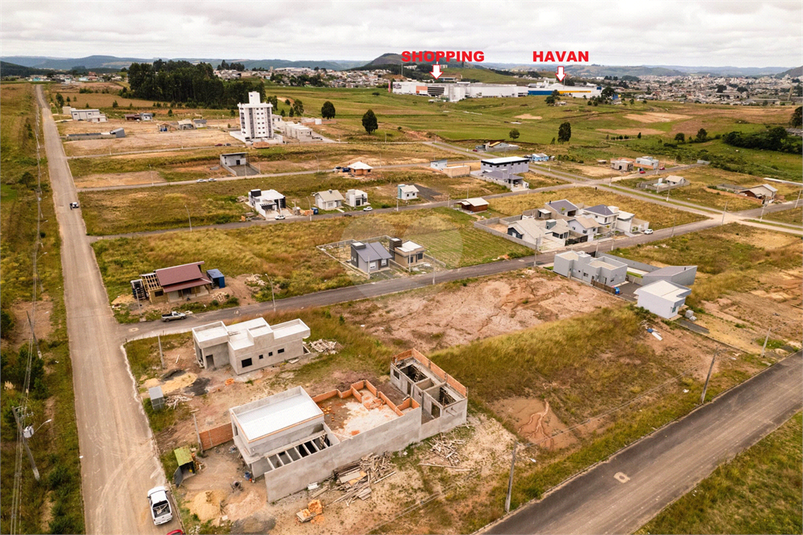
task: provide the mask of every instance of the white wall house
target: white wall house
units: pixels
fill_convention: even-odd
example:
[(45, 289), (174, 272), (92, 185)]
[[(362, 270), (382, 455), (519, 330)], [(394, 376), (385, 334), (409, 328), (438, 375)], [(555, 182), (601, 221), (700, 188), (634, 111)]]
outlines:
[(355, 208), (364, 206), (368, 204), (367, 193), (363, 191), (355, 189), (349, 189), (346, 194), (345, 200), (345, 204)]
[(273, 138), (272, 107), (271, 103), (262, 103), (259, 92), (249, 92), (249, 103), (238, 103), (241, 135), (248, 141)]
[(637, 305), (665, 319), (669, 319), (677, 315), (680, 309), (685, 303), (686, 297), (691, 293), (691, 289), (666, 280), (661, 280), (638, 288), (635, 292), (638, 298)]
[(70, 112), (71, 116), (74, 121), (101, 122), (107, 122), (107, 117), (97, 109), (81, 109), (71, 108)]
[(229, 364), (236, 374), (243, 374), (304, 355), (303, 339), (310, 337), (310, 329), (302, 320), (298, 319), (271, 326), (262, 317), (228, 326), (221, 321), (192, 329), (197, 362), (203, 368), (216, 368)]
[(317, 192), (314, 195), (316, 206), (322, 210), (336, 210), (342, 206), (344, 199), (341, 193), (337, 190), (330, 190), (327, 191)]
[(566, 220), (567, 223), (572, 231), (579, 235), (587, 236), (589, 238), (585, 241), (592, 242), (594, 238), (600, 231), (600, 225), (593, 218), (584, 216), (578, 216)]
[(602, 204), (581, 209), (580, 214), (593, 218), (601, 227), (601, 232), (607, 232), (615, 229), (617, 218), (618, 207), (615, 212), (606, 205)]
[(397, 192), (397, 198), (401, 200), (412, 200), (418, 198), (418, 190), (416, 186), (412, 185), (399, 184)]
[(655, 158), (648, 156), (643, 156), (635, 159), (635, 164), (640, 167), (645, 168), (657, 169), (659, 166), (659, 160)]
[(249, 203), (260, 216), (267, 218), (275, 212), (280, 213), (282, 209), (286, 208), (286, 199), (284, 195), (273, 189), (267, 190), (254, 189), (249, 191), (248, 198)]

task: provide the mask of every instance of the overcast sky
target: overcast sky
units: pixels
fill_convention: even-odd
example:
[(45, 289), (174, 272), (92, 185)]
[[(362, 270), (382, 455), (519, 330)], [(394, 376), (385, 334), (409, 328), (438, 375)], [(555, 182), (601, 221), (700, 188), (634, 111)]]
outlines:
[(369, 60), (383, 53), (410, 50), (483, 50), (487, 62), (532, 64), (532, 50), (589, 50), (591, 63), (614, 65), (775, 66), (795, 67), (803, 64), (803, 1), (672, 1), (642, 0), (579, 2), (485, 1), (320, 1), (300, 0), (224, 2), (153, 0), (88, 0), (72, 1), (2, 0), (1, 35), (2, 55), (37, 55), (59, 57), (79, 57), (96, 54), (146, 58), (193, 57), (197, 58), (321, 60), (326, 59)]

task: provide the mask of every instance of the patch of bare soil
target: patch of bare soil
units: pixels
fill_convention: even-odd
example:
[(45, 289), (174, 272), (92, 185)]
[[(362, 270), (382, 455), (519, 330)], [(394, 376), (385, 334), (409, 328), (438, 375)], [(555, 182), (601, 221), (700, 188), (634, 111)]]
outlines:
[(659, 135), (665, 133), (659, 130), (648, 128), (631, 128), (627, 129), (598, 129), (598, 131), (620, 135), (629, 135), (636, 136), (640, 133), (644, 135)]
[(523, 114), (521, 115), (517, 115), (516, 118), (521, 119), (539, 120), (543, 118), (540, 116), (534, 116), (530, 114)]
[(429, 290), (356, 304), (342, 311), (347, 320), (365, 325), (368, 332), (388, 342), (402, 339), (406, 343), (414, 342), (424, 353), (437, 349), (467, 343), (474, 340), (522, 330), (544, 322), (567, 318), (605, 307), (621, 306), (622, 302), (613, 297), (585, 285), (541, 272), (530, 270), (523, 272), (499, 276), (467, 287), (458, 287), (444, 291)]
[(77, 188), (107, 187), (111, 186), (128, 185), (151, 184), (165, 182), (158, 172), (154, 170), (148, 171), (110, 174), (95, 174), (77, 178), (74, 181)]
[(644, 123), (669, 122), (691, 118), (687, 115), (666, 113), (648, 112), (639, 114), (631, 114), (625, 115), (625, 118)]
[[(32, 311), (32, 303), (29, 301), (19, 301), (11, 306), (11, 312), (14, 318), (14, 327), (10, 335), (9, 340), (14, 347), (29, 340), (31, 332), (28, 318)], [(47, 298), (43, 298), (36, 303), (36, 310), (32, 319), (34, 323), (34, 328), (37, 339), (41, 341), (47, 339), (52, 331), (51, 316), (53, 309), (53, 302)]]
[(512, 397), (493, 402), (492, 407), (497, 415), (512, 422), (519, 434), (540, 447), (547, 450), (560, 449), (578, 444), (577, 439), (572, 432), (568, 432), (568, 428), (555, 414), (549, 407), (549, 403), (537, 398), (519, 397)]

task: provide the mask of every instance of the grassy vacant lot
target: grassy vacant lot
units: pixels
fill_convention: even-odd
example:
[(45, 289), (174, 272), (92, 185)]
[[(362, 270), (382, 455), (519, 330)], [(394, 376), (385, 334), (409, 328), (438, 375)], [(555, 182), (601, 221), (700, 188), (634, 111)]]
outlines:
[[(36, 327), (43, 359), (33, 358), (29, 407), (33, 417), (27, 421), (35, 426), (52, 418), (54, 423), (41, 427), (29, 443), (42, 478), (38, 484), (33, 478), (26, 459), (23, 464), (19, 533), (82, 533), (84, 529), (78, 442), (72, 385), (72, 372), (67, 338), (61, 276), (60, 241), (49, 184), (46, 163), (42, 153), (42, 212), (40, 257), (38, 264), (40, 290)], [(3, 533), (9, 532), (16, 447), (16, 428), (10, 408), (21, 403), (20, 395), (25, 369), (29, 331), (26, 324), (32, 285), (32, 254), (35, 250), (36, 210), (35, 192), (37, 171), (35, 129), (35, 104), (33, 86), (26, 84), (3, 84), (0, 93), (0, 135), (2, 206), (0, 221), (2, 237), (2, 314), (2, 376), (6, 386), (0, 394), (4, 417), (0, 420), (1, 489), (2, 503), (0, 518)]]
[[(345, 143), (341, 144), (291, 144), (262, 149), (247, 149), (249, 160), (263, 173), (330, 170), (337, 166), (344, 166), (360, 160), (373, 166), (413, 163), (426, 163), (434, 159), (443, 158), (462, 159), (457, 155), (418, 143), (394, 144)], [(92, 158), (77, 158), (70, 160), (71, 170), (78, 186), (85, 184), (90, 186), (105, 175), (149, 171), (157, 171), (160, 181), (192, 180), (212, 176), (228, 176), (225, 171), (216, 174), (209, 168), (219, 166), (220, 153), (232, 152), (232, 147), (219, 148), (194, 150)]]
[(100, 268), (111, 300), (129, 291), (129, 281), (154, 269), (203, 259), (207, 268), (218, 268), (228, 276), (255, 273), (268, 273), (282, 289), (276, 296), (285, 297), (353, 284), (352, 278), (340, 264), (317, 250), (316, 246), (351, 238), (364, 239), (385, 234), (413, 240), (427, 247), (436, 258), (441, 258), (452, 268), (491, 261), (503, 255), (518, 256), (528, 254), (528, 249), (472, 228), (473, 217), (448, 208), (430, 209), (310, 222), (302, 222), (232, 230), (206, 230), (97, 241), (93, 244)]
[(723, 465), (684, 496), (661, 512), (657, 517), (640, 529), (637, 533), (698, 533), (702, 534), (733, 533), (762, 533), (773, 534), (800, 533), (803, 529), (801, 489), (801, 438), (803, 428), (800, 412), (777, 430), (730, 462)]
[(686, 302), (690, 305), (699, 307), (703, 301), (712, 301), (730, 292), (743, 292), (758, 288), (760, 274), (799, 267), (801, 250), (799, 238), (786, 234), (763, 230), (736, 224), (723, 226), (679, 236), (651, 244), (616, 250), (613, 254), (632, 259), (649, 263), (657, 262), (663, 265), (697, 265), (699, 275)]
[(797, 225), (803, 224), (803, 205), (802, 207), (769, 214), (764, 217), (765, 220), (777, 221)]
[(472, 196), (498, 193), (505, 190), (501, 186), (469, 177), (450, 178), (443, 174), (426, 169), (404, 170), (379, 171), (369, 179), (355, 179), (331, 173), (321, 173), (200, 183), (167, 187), (151, 187), (126, 190), (88, 191), (78, 193), (89, 235), (103, 235), (175, 228), (186, 228), (189, 224), (187, 210), (194, 226), (226, 223), (239, 220), (243, 214), (254, 211), (247, 204), (236, 201), (252, 189), (275, 189), (286, 195), (288, 207), (296, 205), (306, 210), (315, 201), (309, 197), (315, 192), (337, 188), (343, 195), (350, 187), (367, 191), (369, 201), (375, 209), (396, 206), (395, 193), (396, 183), (413, 183), (427, 187), (438, 193), (433, 200), (446, 200), (448, 194), (452, 199), (464, 197), (469, 190)]
[[(679, 174), (691, 182), (689, 186), (673, 190), (669, 194), (670, 199), (686, 201), (722, 210), (727, 207), (728, 211), (740, 211), (760, 207), (762, 203), (758, 200), (716, 189), (720, 184), (732, 184), (744, 187), (750, 187), (762, 184), (766, 182), (760, 178), (748, 174), (732, 172), (707, 166), (680, 171)], [(778, 189), (778, 194), (790, 199), (797, 198), (800, 188), (795, 186), (779, 183), (770, 183)], [(638, 183), (645, 181), (642, 177), (617, 182), (617, 184), (635, 188)], [(656, 177), (650, 177), (650, 181), (654, 181)]]
[(703, 216), (675, 209), (667, 208), (650, 202), (588, 187), (552, 192), (546, 192), (499, 198), (490, 200), (490, 209), (505, 215), (513, 215), (520, 214), (525, 210), (543, 207), (546, 202), (563, 199), (567, 199), (576, 204), (584, 204), (588, 206), (603, 204), (618, 206), (620, 209), (634, 213), (637, 218), (646, 220), (650, 222), (650, 228), (659, 229), (693, 222), (705, 219)]

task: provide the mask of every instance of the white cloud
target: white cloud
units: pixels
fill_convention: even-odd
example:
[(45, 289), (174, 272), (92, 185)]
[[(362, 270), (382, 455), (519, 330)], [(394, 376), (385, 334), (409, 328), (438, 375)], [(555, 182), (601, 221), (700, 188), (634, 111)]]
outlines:
[(385, 52), (409, 50), (484, 50), (487, 62), (531, 64), (532, 50), (588, 50), (592, 63), (732, 66), (795, 66), (803, 64), (802, 2), (661, 1), (623, 0), (618, 2), (450, 1), (433, 2), (319, 1), (243, 1), (234, 3), (215, 1), (61, 1), (7, 0), (2, 3), (0, 34), (3, 55), (40, 55), (60, 57), (79, 57), (93, 54), (142, 57), (208, 57), (234, 59), (344, 59), (369, 60)]

